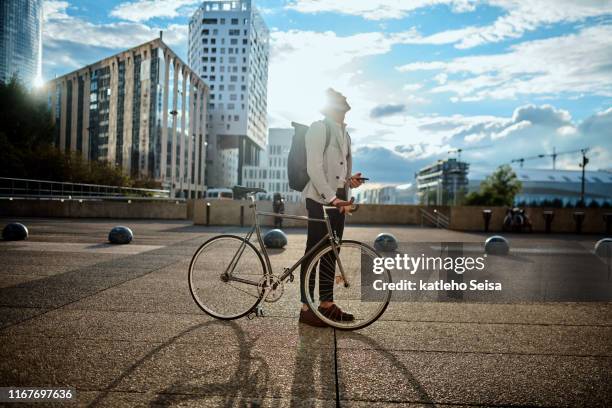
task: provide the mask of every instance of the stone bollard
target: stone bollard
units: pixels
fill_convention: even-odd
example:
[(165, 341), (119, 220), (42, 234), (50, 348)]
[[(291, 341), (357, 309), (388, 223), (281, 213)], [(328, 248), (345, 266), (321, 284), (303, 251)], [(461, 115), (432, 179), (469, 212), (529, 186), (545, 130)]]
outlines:
[(26, 226), (22, 224), (17, 222), (13, 222), (6, 225), (2, 232), (2, 239), (9, 241), (18, 241), (27, 239), (29, 234), (28, 230)]
[(496, 235), (488, 238), (485, 242), (485, 251), (487, 254), (498, 255), (506, 255), (510, 252), (510, 247), (509, 243), (507, 239), (500, 235)]
[(263, 240), (264, 244), (267, 248), (271, 248), (280, 249), (287, 245), (288, 241), (286, 234), (282, 230), (278, 229), (272, 229), (265, 234)]
[(109, 234), (108, 239), (110, 243), (115, 244), (123, 245), (128, 244), (133, 240), (133, 233), (130, 228), (123, 226), (117, 226), (112, 228)]
[(377, 235), (374, 241), (374, 248), (379, 251), (384, 252), (391, 252), (397, 250), (398, 246), (397, 240), (395, 236), (389, 233), (381, 233)]

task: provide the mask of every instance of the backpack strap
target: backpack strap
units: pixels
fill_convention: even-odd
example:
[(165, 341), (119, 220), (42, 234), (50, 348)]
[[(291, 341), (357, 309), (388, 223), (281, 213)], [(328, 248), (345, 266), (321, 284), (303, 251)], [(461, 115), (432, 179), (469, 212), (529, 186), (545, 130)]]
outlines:
[(324, 151), (324, 155), (330, 143), (331, 137), (331, 130), (327, 120), (325, 120), (326, 134), (326, 141)]

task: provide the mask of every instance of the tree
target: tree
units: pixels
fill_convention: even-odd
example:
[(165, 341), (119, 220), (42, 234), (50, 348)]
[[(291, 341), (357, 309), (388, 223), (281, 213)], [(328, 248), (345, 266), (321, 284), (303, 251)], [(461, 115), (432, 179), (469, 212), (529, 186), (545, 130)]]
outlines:
[(0, 83), (0, 164), (0, 177), (37, 179), (44, 180), (122, 186), (140, 185), (145, 186), (160, 186), (153, 180), (130, 180), (123, 172), (121, 167), (105, 161), (94, 160), (90, 161), (85, 160), (80, 152), (64, 152), (52, 145), (56, 129), (52, 119), (52, 114), (43, 96), (31, 93), (14, 77), (9, 83)]
[(507, 206), (512, 206), (515, 196), (519, 193), (522, 188), (522, 184), (518, 179), (515, 173), (509, 165), (503, 165), (490, 175), (481, 183), (479, 192), (473, 192), (467, 195), (465, 199), (465, 204), (468, 205)]

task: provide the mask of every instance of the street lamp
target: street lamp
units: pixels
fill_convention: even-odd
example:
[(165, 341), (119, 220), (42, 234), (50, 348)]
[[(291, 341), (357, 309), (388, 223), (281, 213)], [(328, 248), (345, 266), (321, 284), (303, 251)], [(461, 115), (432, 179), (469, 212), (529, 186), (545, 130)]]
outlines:
[(585, 168), (588, 163), (589, 163), (589, 159), (585, 156), (588, 150), (588, 148), (584, 148), (586, 149), (581, 149), (582, 159), (582, 163), (578, 164), (582, 168), (581, 189), (581, 199), (580, 199), (582, 207), (586, 206), (584, 195), (585, 193)]

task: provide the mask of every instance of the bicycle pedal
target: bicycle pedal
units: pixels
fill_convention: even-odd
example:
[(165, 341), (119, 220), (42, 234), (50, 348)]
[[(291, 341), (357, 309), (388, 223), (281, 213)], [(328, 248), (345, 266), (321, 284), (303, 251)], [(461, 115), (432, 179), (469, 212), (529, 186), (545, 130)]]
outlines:
[(264, 308), (258, 305), (255, 311), (255, 315), (258, 317), (263, 317), (265, 316), (264, 312)]

